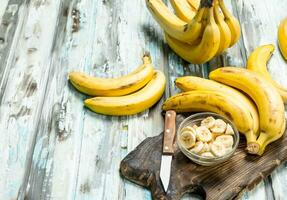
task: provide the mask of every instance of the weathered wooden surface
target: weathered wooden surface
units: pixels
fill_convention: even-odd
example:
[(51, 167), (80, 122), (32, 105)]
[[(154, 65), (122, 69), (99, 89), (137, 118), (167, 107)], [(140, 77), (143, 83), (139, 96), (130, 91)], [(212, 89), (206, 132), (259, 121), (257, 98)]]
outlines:
[[(123, 0), (0, 0), (0, 7), (0, 164), (0, 200), (25, 199), (99, 199), (151, 199), (150, 193), (142, 188), (121, 179), (118, 170), (121, 159), (147, 137), (160, 133), (163, 129), (163, 121), (160, 112), (161, 103), (167, 95), (177, 93), (173, 81), (177, 76), (190, 74), (207, 77), (207, 70), (220, 65), (234, 65), (243, 66), (250, 51), (259, 44), (272, 43), (276, 44), (276, 33), (279, 22), (286, 14), (287, 2), (278, 0), (271, 1), (265, 0), (225, 0), (229, 7), (242, 23), (243, 37), (239, 43), (222, 56), (202, 66), (188, 65), (171, 52), (164, 42), (161, 31), (146, 9), (144, 1)], [(67, 73), (72, 70), (81, 70), (93, 75), (105, 77), (114, 77), (126, 74), (134, 69), (141, 63), (140, 59), (144, 51), (150, 51), (156, 67), (164, 71), (169, 78), (169, 83), (166, 94), (159, 104), (148, 111), (131, 117), (107, 117), (95, 114), (83, 108), (83, 100), (85, 96), (78, 93), (67, 83)], [(283, 166), (266, 181), (254, 190), (244, 195), (243, 199), (285, 199), (287, 168)], [(270, 70), (275, 79), (287, 87), (287, 65), (277, 51), (270, 63)]]
[(207, 167), (198, 165), (189, 160), (179, 149), (175, 144), (176, 151), (173, 157), (171, 168), (171, 177), (167, 192), (164, 191), (160, 178), (160, 164), (162, 152), (163, 134), (154, 137), (148, 138), (141, 143), (137, 148), (125, 157), (121, 163), (120, 171), (123, 176), (129, 180), (147, 188), (151, 191), (153, 199), (158, 200), (178, 200), (186, 193), (194, 193), (204, 199), (211, 200), (237, 199), (241, 197), (244, 192), (252, 189), (265, 178), (271, 174), (278, 166), (287, 160), (287, 137), (282, 138), (269, 146), (265, 154), (261, 157), (246, 154), (246, 141), (242, 138), (237, 149), (231, 159), (216, 166)]

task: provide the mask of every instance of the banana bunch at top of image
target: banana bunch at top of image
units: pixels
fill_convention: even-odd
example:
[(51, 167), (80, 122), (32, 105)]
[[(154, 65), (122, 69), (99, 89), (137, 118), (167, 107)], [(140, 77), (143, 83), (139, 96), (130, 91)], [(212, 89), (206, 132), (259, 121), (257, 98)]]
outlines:
[(224, 3), (223, 0), (169, 0), (176, 14), (173, 13), (162, 0), (146, 0), (147, 7), (154, 18), (164, 31), (166, 41), (172, 50), (185, 60), (194, 64), (202, 64), (221, 54), (228, 48), (234, 45), (239, 40), (241, 31), (238, 20), (229, 12)]

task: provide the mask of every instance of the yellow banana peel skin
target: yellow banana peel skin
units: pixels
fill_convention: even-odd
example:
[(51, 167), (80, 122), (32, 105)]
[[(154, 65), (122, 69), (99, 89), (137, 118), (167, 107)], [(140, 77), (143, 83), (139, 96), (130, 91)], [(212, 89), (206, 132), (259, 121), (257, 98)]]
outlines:
[(152, 78), (154, 74), (154, 69), (151, 64), (151, 60), (149, 55), (144, 55), (143, 60), (144, 64), (136, 69), (136, 70), (125, 76), (118, 78), (110, 78), (108, 79), (96, 77), (92, 77), (80, 72), (73, 72), (69, 73), (69, 79), (72, 84), (76, 89), (85, 94), (92, 96), (121, 96), (129, 94), (138, 90), (145, 86)]
[(182, 20), (188, 23), (189, 21), (190, 23), (196, 14), (197, 10), (191, 6), (187, 0), (170, 0), (170, 2), (172, 6), (175, 11), (177, 16)]
[(267, 45), (263, 45), (256, 48), (250, 55), (247, 62), (247, 69), (248, 69), (257, 73), (261, 75), (269, 82), (275, 87), (281, 96), (285, 104), (286, 102), (287, 104), (287, 90), (275, 81), (273, 79), (269, 73), (267, 68), (267, 64), (273, 53), (275, 49), (275, 46), (271, 44)]
[(223, 53), (230, 45), (232, 41), (232, 35), (229, 27), (227, 23), (225, 22), (224, 17), (224, 15), (223, 17), (221, 12), (220, 14), (219, 5), (218, 1), (216, 1), (214, 6), (215, 20), (219, 28), (220, 32), (220, 43), (218, 51), (216, 54), (216, 56), (217, 56)]
[(223, 0), (218, 0), (219, 4), (220, 7), (223, 13), (225, 21), (229, 27), (232, 36), (231, 40), (230, 47), (234, 45), (240, 38), (241, 34), (241, 28), (239, 22), (228, 10), (225, 5)]
[(187, 1), (194, 10), (198, 10), (200, 6), (200, 0), (187, 0)]
[(84, 103), (86, 107), (95, 112), (100, 114), (118, 116), (123, 116), (136, 114), (141, 112), (149, 108), (159, 101), (163, 94), (165, 89), (166, 81), (165, 77), (163, 73), (157, 70), (156, 69), (151, 80), (145, 87), (138, 91), (132, 94), (124, 96), (116, 97), (98, 97), (87, 99)]
[(284, 134), (283, 128), (285, 121), (285, 114), (284, 105), (283, 101), (281, 97), (274, 86), (267, 81), (264, 77), (256, 73), (249, 70), (243, 68), (233, 67), (224, 67), (215, 70), (210, 73), (209, 78), (211, 79), (236, 88), (246, 93), (250, 97), (251, 97), (257, 106), (259, 114), (260, 126), (260, 133), (257, 139), (256, 143), (250, 144), (247, 148), (249, 153), (253, 154), (262, 155), (264, 151), (266, 146), (270, 143), (280, 138)]
[(278, 31), (278, 41), (281, 52), (286, 61), (287, 61), (287, 18), (286, 18), (282, 20), (279, 26)]

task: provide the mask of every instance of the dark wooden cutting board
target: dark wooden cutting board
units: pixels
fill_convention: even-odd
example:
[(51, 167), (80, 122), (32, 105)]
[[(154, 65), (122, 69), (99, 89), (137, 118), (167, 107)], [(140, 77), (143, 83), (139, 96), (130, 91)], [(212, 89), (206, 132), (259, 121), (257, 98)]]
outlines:
[(239, 146), (233, 157), (226, 162), (217, 166), (209, 167), (200, 166), (191, 161), (177, 149), (172, 162), (171, 179), (167, 193), (164, 192), (159, 175), (162, 147), (162, 134), (145, 140), (133, 151), (126, 156), (122, 161), (120, 165), (120, 171), (122, 176), (129, 180), (147, 188), (151, 191), (153, 199), (168, 200), (179, 200), (183, 194), (188, 192), (197, 194), (204, 199), (213, 200), (217, 200), (236, 199), (240, 197), (244, 191), (250, 190), (256, 186), (262, 180), (272, 173), (272, 171), (287, 159), (287, 138), (285, 132), (284, 137), (268, 146), (263, 156), (260, 157), (246, 154), (244, 150), (245, 146), (245, 139), (241, 137)]

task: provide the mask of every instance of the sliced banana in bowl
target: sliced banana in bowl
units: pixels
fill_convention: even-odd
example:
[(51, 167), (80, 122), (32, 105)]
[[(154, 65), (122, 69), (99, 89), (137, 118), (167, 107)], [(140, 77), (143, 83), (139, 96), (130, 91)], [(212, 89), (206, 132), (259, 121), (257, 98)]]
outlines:
[(239, 141), (239, 134), (237, 129), (232, 122), (224, 117), (214, 113), (199, 113), (191, 116), (187, 118), (181, 123), (177, 133), (178, 134), (177, 141), (180, 150), (189, 158), (196, 163), (201, 165), (208, 166), (215, 165), (221, 163), (225, 161), (231, 157), (235, 151), (238, 145)]
[(212, 134), (208, 128), (204, 126), (201, 126), (197, 128), (196, 131), (196, 138), (198, 141), (205, 142), (209, 142), (213, 139)]
[(185, 130), (185, 131), (182, 132), (180, 136), (180, 140), (183, 146), (188, 149), (192, 148), (195, 145), (196, 141), (196, 137), (194, 133), (190, 131)]

